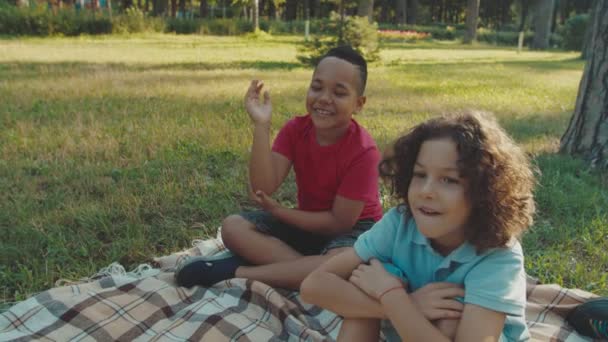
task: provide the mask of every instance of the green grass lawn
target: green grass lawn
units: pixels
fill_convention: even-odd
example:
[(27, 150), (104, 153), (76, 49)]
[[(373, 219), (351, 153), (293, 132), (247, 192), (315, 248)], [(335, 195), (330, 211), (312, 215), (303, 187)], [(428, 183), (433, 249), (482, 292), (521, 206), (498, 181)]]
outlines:
[[(116, 260), (130, 269), (156, 255), (163, 255), (189, 247), (191, 239), (211, 236), (225, 215), (253, 206), (246, 197), (246, 165), (252, 130), (241, 101), (250, 79), (263, 79), (271, 92), (274, 109), (274, 133), (291, 116), (303, 112), (305, 95), (312, 70), (296, 63), (296, 37), (280, 37), (262, 42), (234, 37), (146, 35), (128, 37), (0, 39), (0, 302), (20, 300), (49, 287), (62, 278), (75, 279), (90, 275)], [(603, 250), (608, 232), (608, 177), (587, 170), (581, 162), (556, 154), (560, 136), (564, 132), (573, 109), (584, 63), (574, 53), (552, 52), (523, 52), (491, 46), (464, 46), (453, 43), (424, 43), (404, 45), (390, 44), (381, 53), (382, 61), (370, 67), (366, 110), (356, 118), (366, 126), (382, 147), (410, 126), (430, 116), (457, 109), (476, 108), (495, 112), (508, 131), (532, 154), (542, 173), (536, 194), (539, 208), (535, 226), (523, 237), (528, 272), (546, 281), (608, 295), (608, 254)], [(285, 203), (294, 203), (294, 184), (284, 186), (276, 196)]]

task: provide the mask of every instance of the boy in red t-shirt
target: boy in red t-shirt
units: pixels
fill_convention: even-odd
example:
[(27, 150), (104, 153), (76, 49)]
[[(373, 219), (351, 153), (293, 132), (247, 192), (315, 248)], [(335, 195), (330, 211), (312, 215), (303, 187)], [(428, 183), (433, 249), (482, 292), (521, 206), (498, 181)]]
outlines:
[[(202, 285), (209, 286), (220, 281), (234, 277), (254, 279), (276, 287), (298, 289), (304, 278), (328, 258), (353, 245), (357, 237), (371, 227), (383, 215), (378, 192), (378, 166), (380, 154), (373, 139), (351, 116), (363, 108), (366, 100), (364, 93), (367, 76), (367, 66), (364, 58), (350, 47), (344, 46), (332, 49), (322, 58), (314, 71), (306, 99), (308, 115), (293, 118), (284, 125), (270, 148), (271, 105), (269, 93), (265, 91), (261, 102), (259, 97), (264, 83), (253, 79), (245, 96), (245, 106), (254, 126), (254, 132), (249, 169), (252, 196), (264, 211), (247, 212), (227, 217), (223, 222), (221, 233), (224, 244), (236, 255), (218, 260), (202, 257), (192, 258), (179, 267), (176, 273), (177, 284), (184, 286)], [(293, 166), (298, 190), (298, 209), (285, 208), (269, 197), (282, 183)]]

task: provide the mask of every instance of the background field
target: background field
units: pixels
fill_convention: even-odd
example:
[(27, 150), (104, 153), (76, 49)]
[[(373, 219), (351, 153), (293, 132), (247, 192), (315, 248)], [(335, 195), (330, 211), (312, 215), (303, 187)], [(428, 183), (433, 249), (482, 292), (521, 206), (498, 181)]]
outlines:
[[(250, 78), (263, 79), (271, 91), (274, 109), (273, 133), (290, 117), (304, 111), (304, 98), (312, 70), (300, 66), (295, 58), (297, 37), (279, 37), (265, 42), (233, 37), (147, 35), (126, 37), (0, 39), (0, 301), (7, 302), (24, 299), (31, 294), (50, 287), (60, 278), (75, 279), (92, 274), (116, 260), (130, 269), (156, 255), (166, 254), (188, 247), (191, 240), (212, 235), (224, 216), (253, 205), (246, 198), (246, 165), (252, 129), (241, 102)], [(357, 117), (382, 147), (410, 126), (430, 116), (456, 109), (473, 108), (494, 111), (509, 132), (532, 154), (542, 173), (536, 194), (539, 208), (535, 225), (523, 238), (528, 273), (546, 281), (608, 295), (608, 254), (603, 250), (608, 233), (608, 177), (586, 169), (580, 161), (556, 154), (560, 136), (564, 132), (573, 109), (584, 63), (572, 52), (524, 52), (481, 45), (467, 47), (453, 43), (388, 44), (381, 52), (382, 61), (370, 67), (366, 110)], [(284, 186), (276, 196), (285, 203), (294, 203), (294, 185)]]

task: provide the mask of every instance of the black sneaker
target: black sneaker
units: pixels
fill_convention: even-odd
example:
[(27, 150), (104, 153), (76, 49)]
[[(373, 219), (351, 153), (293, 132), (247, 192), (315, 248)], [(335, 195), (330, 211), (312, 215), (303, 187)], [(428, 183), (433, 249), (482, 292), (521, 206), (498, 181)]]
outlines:
[(174, 276), (176, 281), (179, 286), (190, 287), (197, 285), (207, 286), (208, 287), (216, 283), (227, 279), (234, 278), (236, 269), (247, 264), (243, 259), (235, 255), (216, 257), (200, 256), (188, 258), (178, 265)]
[(579, 333), (588, 337), (608, 341), (608, 298), (606, 297), (591, 299), (572, 310), (566, 318), (569, 324)]

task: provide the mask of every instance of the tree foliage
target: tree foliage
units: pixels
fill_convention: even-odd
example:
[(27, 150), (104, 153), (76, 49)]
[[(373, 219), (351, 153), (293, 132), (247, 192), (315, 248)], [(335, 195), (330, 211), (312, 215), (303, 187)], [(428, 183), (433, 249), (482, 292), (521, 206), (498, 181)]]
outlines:
[[(364, 17), (348, 16), (343, 22), (336, 17), (331, 25), (335, 26), (333, 30), (334, 34), (329, 36), (316, 36), (310, 41), (303, 43), (298, 50), (299, 53), (297, 57), (302, 63), (315, 66), (321, 57), (333, 47), (345, 44), (351, 46), (361, 54), (369, 63), (379, 59), (378, 31), (377, 24), (368, 22), (368, 18)], [(343, 32), (340, 38), (338, 32)]]

